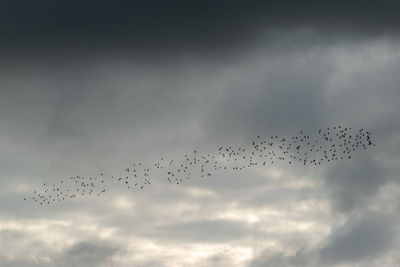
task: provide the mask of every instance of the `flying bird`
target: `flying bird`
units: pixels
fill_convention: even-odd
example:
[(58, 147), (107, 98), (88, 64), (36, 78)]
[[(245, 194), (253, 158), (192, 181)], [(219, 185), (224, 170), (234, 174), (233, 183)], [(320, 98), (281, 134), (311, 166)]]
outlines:
[[(350, 160), (356, 151), (365, 151), (368, 147), (375, 146), (371, 138), (371, 132), (363, 129), (351, 131), (352, 127), (344, 128), (340, 125), (322, 129), (321, 127), (315, 134), (305, 134), (302, 129), (299, 134), (289, 137), (273, 135), (268, 138), (264, 138), (260, 135), (247, 146), (218, 146), (214, 152), (200, 154), (197, 149), (184, 155), (181, 159), (168, 159), (164, 157), (150, 165), (155, 167), (148, 167), (140, 162), (135, 162), (125, 169), (124, 175), (118, 176), (110, 175), (108, 182), (104, 173), (100, 171), (99, 176), (87, 177), (78, 175), (65, 178), (54, 184), (44, 183), (42, 190), (34, 189), (32, 198), (24, 197), (24, 201), (30, 200), (40, 205), (46, 205), (97, 193), (98, 196), (105, 193), (107, 188), (116, 183), (123, 185), (130, 190), (142, 190), (147, 186), (151, 185), (151, 180), (155, 177), (165, 177), (168, 183), (174, 182), (178, 185), (195, 177), (213, 177), (215, 172), (232, 170), (237, 171), (261, 166), (266, 168), (268, 161), (271, 165), (280, 162), (287, 162), (288, 166), (292, 166), (297, 162), (304, 166), (308, 165), (318, 167), (325, 163), (340, 160)], [(156, 170), (161, 171), (163, 174), (155, 174)]]

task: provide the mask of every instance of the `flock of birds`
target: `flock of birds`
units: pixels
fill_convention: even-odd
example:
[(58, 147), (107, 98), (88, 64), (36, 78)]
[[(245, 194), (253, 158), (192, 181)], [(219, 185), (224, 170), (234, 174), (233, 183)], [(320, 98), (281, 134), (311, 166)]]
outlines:
[(169, 183), (180, 184), (194, 177), (210, 177), (218, 171), (224, 171), (228, 170), (239, 171), (256, 166), (263, 166), (283, 161), (290, 165), (295, 164), (318, 166), (326, 162), (351, 159), (353, 153), (360, 150), (365, 150), (369, 147), (375, 146), (371, 139), (371, 132), (361, 129), (356, 130), (338, 125), (331, 128), (320, 129), (312, 136), (306, 134), (301, 131), (297, 135), (290, 137), (271, 136), (267, 138), (256, 137), (249, 146), (233, 147), (219, 146), (214, 153), (202, 154), (195, 150), (185, 156), (180, 160), (162, 158), (149, 167), (140, 162), (133, 163), (125, 169), (119, 176), (107, 176), (102, 173), (94, 177), (73, 176), (55, 183), (44, 183), (42, 189), (33, 191), (33, 197), (23, 199), (27, 201), (32, 201), (40, 205), (47, 205), (90, 195), (100, 195), (106, 192), (110, 182), (119, 183), (133, 190), (142, 190), (151, 183), (152, 174), (157, 170), (161, 172)]

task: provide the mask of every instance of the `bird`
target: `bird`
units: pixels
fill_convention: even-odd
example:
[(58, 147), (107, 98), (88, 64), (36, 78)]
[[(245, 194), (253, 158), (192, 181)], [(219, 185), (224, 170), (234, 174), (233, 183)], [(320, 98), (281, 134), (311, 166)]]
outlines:
[[(135, 162), (125, 169), (124, 178), (113, 175), (109, 176), (110, 180), (125, 186), (128, 190), (142, 190), (147, 186), (151, 185), (152, 178), (158, 175), (153, 172), (157, 169), (164, 174), (168, 183), (173, 182), (178, 185), (188, 181), (193, 177), (213, 176), (214, 172), (226, 171), (230, 170), (241, 171), (247, 168), (262, 167), (267, 167), (267, 163), (274, 164), (278, 161), (285, 162), (292, 167), (297, 162), (304, 166), (319, 166), (339, 160), (351, 159), (354, 152), (366, 150), (376, 145), (372, 139), (372, 133), (364, 129), (354, 130), (350, 127), (344, 127), (340, 124), (332, 127), (321, 128), (313, 134), (309, 134), (302, 130), (298, 134), (291, 137), (272, 135), (268, 139), (259, 135), (247, 145), (235, 146), (217, 146), (214, 152), (200, 153), (197, 149), (185, 154), (181, 159), (170, 159), (163, 157), (149, 166), (141, 162)], [(99, 176), (87, 177), (78, 175), (63, 179), (56, 183), (43, 183), (43, 189), (34, 189), (32, 198), (24, 198), (24, 201), (32, 200), (36, 204), (45, 205), (62, 202), (68, 199), (75, 199), (79, 196), (84, 197), (97, 193), (98, 197), (105, 192), (107, 186), (113, 186), (106, 183), (106, 174), (102, 171)], [(269, 139), (274, 141), (270, 143)]]

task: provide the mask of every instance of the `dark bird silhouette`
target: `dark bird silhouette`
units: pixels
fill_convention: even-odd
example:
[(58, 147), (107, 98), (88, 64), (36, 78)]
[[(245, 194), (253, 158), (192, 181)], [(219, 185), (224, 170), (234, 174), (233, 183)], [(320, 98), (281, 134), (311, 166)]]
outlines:
[[(272, 164), (285, 162), (290, 166), (297, 162), (304, 166), (320, 166), (324, 163), (340, 160), (351, 159), (353, 153), (357, 151), (364, 151), (369, 147), (374, 147), (371, 132), (363, 129), (352, 131), (352, 127), (344, 128), (340, 125), (318, 130), (315, 134), (307, 134), (300, 130), (300, 135), (295, 135), (290, 138), (271, 134), (270, 138), (263, 138), (259, 135), (246, 146), (218, 146), (214, 153), (201, 153), (197, 150), (184, 155), (181, 159), (168, 159), (164, 157), (150, 165), (152, 169), (141, 162), (136, 162), (124, 169), (124, 175), (118, 177), (111, 174), (108, 184), (105, 174), (101, 172), (98, 177), (73, 176), (62, 180), (55, 184), (43, 183), (43, 190), (33, 190), (33, 197), (29, 199), (41, 205), (45, 205), (95, 194), (99, 196), (105, 192), (107, 187), (113, 185), (109, 183), (118, 183), (130, 190), (142, 190), (151, 183), (153, 176), (166, 177), (167, 182), (181, 184), (195, 176), (202, 178), (212, 176), (215, 172), (232, 170), (238, 171), (259, 166), (266, 167), (268, 162)], [(162, 174), (155, 174), (156, 169)], [(24, 198), (25, 202), (28, 198)]]

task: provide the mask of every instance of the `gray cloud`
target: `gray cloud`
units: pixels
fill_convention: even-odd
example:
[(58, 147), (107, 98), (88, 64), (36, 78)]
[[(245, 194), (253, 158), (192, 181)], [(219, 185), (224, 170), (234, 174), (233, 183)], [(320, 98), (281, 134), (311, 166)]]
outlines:
[(331, 234), (328, 238), (328, 243), (322, 249), (320, 252), (321, 261), (335, 264), (340, 263), (348, 263), (361, 261), (365, 261), (370, 259), (374, 259), (386, 253), (391, 249), (397, 233), (395, 226), (396, 222), (394, 219), (379, 213), (371, 213), (360, 217), (360, 218), (351, 219), (345, 224), (333, 230)]
[(224, 253), (219, 253), (221, 254), (216, 254), (209, 257), (208, 257), (197, 264), (196, 263), (196, 267), (215, 267), (232, 266), (235, 264), (233, 263), (231, 255)]
[(84, 266), (91, 267), (102, 266), (106, 265), (110, 263), (110, 258), (118, 252), (121, 248), (116, 245), (111, 243), (98, 240), (92, 241), (84, 241), (78, 242), (69, 248), (64, 251), (55, 261), (57, 266)]
[(161, 237), (167, 237), (170, 239), (181, 240), (193, 242), (227, 242), (262, 234), (261, 232), (255, 231), (248, 227), (243, 223), (236, 222), (228, 220), (197, 220), (192, 222), (177, 224), (170, 224), (166, 226), (157, 228), (155, 230), (155, 235)]
[[(263, 250), (252, 258), (248, 266), (283, 266), (287, 267), (304, 266), (340, 266), (350, 264), (353, 266), (380, 266), (379, 259), (390, 253), (396, 245), (398, 241), (396, 237), (398, 229), (395, 225), (397, 221), (396, 217), (378, 212), (372, 212), (369, 211), (349, 217), (347, 222), (339, 226), (332, 227), (331, 233), (324, 239), (310, 247), (306, 247), (302, 245), (297, 246), (294, 252), (278, 252), (267, 249)], [(390, 260), (387, 264), (391, 266)]]
[(270, 251), (264, 251), (259, 255), (255, 258), (251, 260), (248, 266), (251, 267), (267, 267), (280, 266), (284, 267), (307, 266), (315, 266), (315, 255), (313, 255), (308, 251), (304, 249), (297, 250), (293, 255), (286, 255), (282, 253), (278, 252), (275, 253)]
[[(157, 20), (150, 28), (148, 37), (153, 35), (159, 46), (166, 45), (152, 56), (146, 53), (139, 57), (134, 45), (130, 49), (78, 58), (70, 57), (62, 52), (39, 59), (10, 56), (1, 66), (0, 83), (0, 221), (5, 229), (0, 236), (8, 246), (7, 252), (25, 251), (26, 257), (0, 259), (3, 266), (52, 266), (44, 262), (32, 262), (28, 255), (37, 255), (52, 260), (51, 264), (96, 266), (104, 262), (129, 266), (180, 265), (182, 257), (194, 257), (189, 266), (244, 266), (251, 257), (251, 247), (267, 244), (279, 250), (267, 249), (251, 261), (250, 266), (332, 266), (343, 263), (362, 264), (364, 259), (377, 258), (376, 266), (385, 266), (386, 262), (379, 256), (388, 256), (396, 245), (393, 214), (383, 216), (373, 213), (363, 216), (365, 212), (390, 204), (391, 209), (397, 199), (387, 187), (399, 185), (398, 82), (399, 54), (397, 41), (369, 35), (374, 32), (395, 36), (397, 23), (390, 13), (385, 21), (373, 18), (381, 18), (379, 6), (362, 5), (351, 21), (356, 4), (348, 4), (340, 17), (334, 9), (331, 17), (318, 15), (301, 18), (312, 9), (293, 5), (287, 9), (287, 17), (304, 8), (308, 12), (289, 20), (265, 16), (277, 32), (257, 36), (257, 41), (240, 35), (240, 31), (263, 28), (241, 18), (238, 13), (226, 11), (226, 17), (209, 21), (207, 25), (222, 25), (215, 28), (215, 34), (229, 26), (239, 31), (218, 37), (208, 32), (201, 32), (202, 26), (194, 27), (200, 35), (183, 34), (200, 18), (189, 12), (176, 20), (188, 20), (188, 24), (165, 25), (166, 32), (171, 29), (169, 38), (156, 35)], [(354, 155), (351, 161), (329, 164), (317, 169), (298, 166), (274, 165), (237, 174), (221, 173), (207, 180), (194, 179), (183, 185), (168, 185), (160, 175), (144, 192), (132, 193), (110, 183), (110, 191), (101, 197), (66, 202), (60, 205), (43, 208), (24, 203), (22, 199), (44, 182), (50, 182), (74, 175), (94, 175), (101, 171), (111, 174), (119, 173), (133, 161), (141, 160), (150, 163), (162, 156), (177, 158), (194, 149), (209, 151), (220, 145), (241, 145), (258, 135), (291, 135), (301, 130), (312, 132), (338, 123), (373, 130), (377, 148)], [(64, 31), (68, 39), (83, 43), (80, 33), (93, 32), (87, 40), (119, 40), (107, 33), (91, 31), (90, 27), (79, 30), (71, 27)], [(199, 57), (195, 46), (187, 45), (201, 39), (212, 47), (227, 52), (223, 57)], [(368, 38), (337, 36), (327, 29), (346, 27), (366, 33)], [(250, 49), (223, 49), (236, 34), (252, 45)], [(280, 31), (278, 26), (292, 25), (296, 18), (302, 26), (314, 25), (328, 31), (291, 29)], [(180, 42), (187, 48), (175, 47), (181, 55), (167, 59), (156, 56), (167, 52), (168, 46)], [(38, 36), (39, 42), (58, 41), (52, 25), (47, 27), (47, 35)], [(126, 246), (127, 262), (123, 263), (115, 259)], [(260, 5), (244, 10), (247, 17), (257, 19), (253, 14)], [(19, 29), (15, 31), (15, 37), (24, 32), (25, 22), (15, 22)], [(110, 242), (96, 240), (101, 235), (112, 237)], [(45, 225), (46, 234), (36, 229), (37, 225)], [(383, 187), (391, 193), (381, 200)], [(348, 221), (343, 226), (334, 227), (340, 220)], [(284, 9), (281, 3), (268, 10)], [(139, 37), (144, 36), (132, 29), (131, 34)], [(117, 20), (109, 30), (123, 23)], [(133, 24), (128, 24), (124, 31), (128, 32)], [(77, 18), (76, 25), (84, 23)], [(315, 9), (323, 9), (317, 3)], [(373, 14), (370, 20), (365, 14)]]
[[(1, 251), (9, 251), (5, 254), (0, 254), (0, 266), (32, 266), (37, 267), (74, 266), (97, 267), (104, 266), (112, 262), (112, 256), (123, 250), (120, 246), (112, 242), (103, 240), (97, 240), (93, 239), (89, 240), (79, 241), (66, 248), (60, 252), (41, 241), (33, 239), (27, 232), (4, 230), (0, 232), (0, 239), (3, 244), (7, 244), (7, 247), (3, 247)], [(40, 250), (47, 253), (47, 257), (37, 257), (40, 255), (44, 256), (44, 254), (36, 254)], [(21, 250), (25, 248), (25, 252)], [(14, 245), (15, 249), (12, 248)]]
[[(315, 131), (322, 125), (327, 125), (330, 116), (324, 104), (324, 87), (332, 69), (331, 63), (325, 59), (322, 51), (307, 48), (307, 49), (281, 55), (264, 55), (269, 57), (268, 63), (261, 63), (248, 66), (246, 77), (234, 79), (227, 85), (219, 102), (215, 103), (215, 109), (210, 111), (207, 128), (228, 131), (234, 133), (238, 132), (251, 138), (258, 133), (264, 136), (277, 134), (285, 136), (290, 136), (304, 129)], [(225, 134), (216, 132), (215, 134)]]
[(49, 0), (39, 5), (25, 1), (14, 3), (7, 1), (1, 5), (1, 30), (4, 42), (24, 47), (33, 45), (72, 44), (77, 42), (82, 46), (91, 46), (100, 41), (103, 45), (116, 43), (122, 46), (129, 44), (141, 47), (162, 47), (163, 49), (203, 47), (210, 51), (215, 48), (232, 47), (247, 41), (261, 28), (267, 28), (304, 27), (318, 27), (322, 31), (335, 31), (343, 35), (346, 31), (374, 33), (397, 32), (399, 24), (397, 13), (399, 6), (395, 1), (381, 1), (377, 3), (367, 3), (359, 1), (324, 3), (317, 1), (310, 1), (306, 3), (270, 1), (251, 1), (246, 3), (239, 1), (203, 1), (199, 3), (190, 3), (183, 1), (154, 2), (136, 1), (129, 3), (110, 3), (103, 1), (80, 3), (72, 1), (55, 4)]
[(350, 164), (345, 162), (336, 165), (329, 169), (326, 178), (327, 187), (330, 192), (333, 204), (336, 209), (343, 212), (349, 212), (362, 206), (366, 206), (368, 203), (378, 191), (380, 187), (388, 181), (388, 174), (383, 166), (379, 166), (379, 162), (377, 162), (368, 157), (361, 157), (356, 159)]

